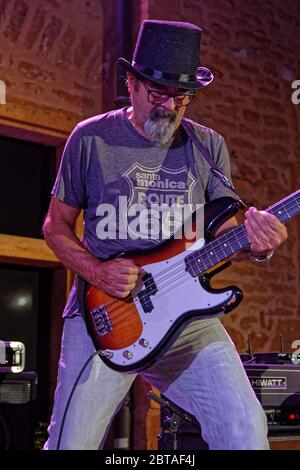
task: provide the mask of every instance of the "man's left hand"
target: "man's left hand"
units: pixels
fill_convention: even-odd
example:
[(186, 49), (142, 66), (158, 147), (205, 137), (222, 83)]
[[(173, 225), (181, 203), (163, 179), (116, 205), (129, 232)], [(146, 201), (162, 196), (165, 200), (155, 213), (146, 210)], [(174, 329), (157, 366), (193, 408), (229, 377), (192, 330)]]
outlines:
[(250, 207), (245, 214), (245, 226), (248, 237), (250, 241), (250, 247), (251, 253), (255, 256), (265, 256), (271, 251), (279, 247), (288, 237), (287, 231), (285, 225), (281, 223), (277, 217), (265, 211), (260, 211), (254, 207)]

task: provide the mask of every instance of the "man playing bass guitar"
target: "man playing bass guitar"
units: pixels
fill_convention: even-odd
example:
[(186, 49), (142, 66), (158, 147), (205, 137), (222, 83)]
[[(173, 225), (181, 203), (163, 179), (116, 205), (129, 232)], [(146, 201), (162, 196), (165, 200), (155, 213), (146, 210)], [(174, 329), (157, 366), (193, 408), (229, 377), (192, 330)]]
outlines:
[[(186, 263), (180, 273), (176, 263), (164, 259), (165, 265), (160, 265), (158, 282), (131, 254), (153, 252), (153, 260), (157, 262), (168, 212), (172, 208), (192, 207), (222, 198), (235, 198), (234, 192), (213, 173), (209, 164), (197, 149), (182, 125), (186, 108), (195, 98), (197, 92), (213, 80), (212, 72), (199, 64), (201, 29), (194, 24), (149, 20), (142, 23), (132, 62), (119, 58), (119, 66), (126, 70), (131, 106), (87, 119), (76, 126), (66, 145), (44, 227), (45, 239), (62, 263), (77, 275), (64, 312), (65, 319), (54, 406), (45, 449), (98, 449), (111, 420), (138, 373), (170, 399), (194, 415), (201, 424), (202, 434), (211, 449), (268, 449), (266, 417), (248, 381), (235, 347), (217, 317), (193, 318), (170, 345), (154, 358), (152, 346), (167, 322), (180, 325), (178, 318), (167, 320), (167, 313), (197, 302), (196, 288), (200, 286), (195, 267)], [(247, 210), (243, 236), (246, 241), (235, 256), (236, 260), (251, 257), (259, 261), (268, 259), (287, 237), (286, 228), (274, 214), (251, 207)], [(229, 156), (223, 137), (213, 130), (189, 120), (197, 138), (208, 151), (221, 173), (230, 181)], [(87, 287), (97, 290), (107, 302), (91, 305), (90, 330), (94, 328), (104, 345), (107, 338), (120, 339), (124, 347), (119, 354), (112, 340), (102, 359), (96, 356), (87, 364), (74, 391), (67, 413), (64, 414), (72, 388), (83, 366), (96, 349), (87, 327), (85, 312), (90, 297), (85, 296)], [(215, 224), (213, 233), (215, 238), (238, 225), (235, 217), (221, 206), (227, 214), (224, 220)], [(82, 208), (84, 212), (84, 239), (79, 241), (75, 233), (75, 222)], [(131, 372), (129, 365), (143, 351), (150, 354), (151, 360), (143, 369), (141, 358)], [(215, 297), (203, 288), (208, 311)], [(177, 251), (178, 263), (188, 262)], [(137, 336), (133, 345), (128, 338), (131, 334)], [(235, 302), (234, 292), (229, 292), (230, 301)], [(109, 367), (108, 360), (115, 361), (115, 367)], [(170, 330), (169, 338), (175, 334), (175, 328)], [(120, 336), (112, 336), (120, 329)], [(229, 245), (225, 240), (223, 250)]]

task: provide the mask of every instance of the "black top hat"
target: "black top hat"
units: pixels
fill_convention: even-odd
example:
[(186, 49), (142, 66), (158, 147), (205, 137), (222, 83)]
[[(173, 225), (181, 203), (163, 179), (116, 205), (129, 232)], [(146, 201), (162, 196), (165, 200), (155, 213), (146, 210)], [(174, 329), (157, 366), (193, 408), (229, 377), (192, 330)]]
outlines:
[(205, 87), (212, 81), (214, 77), (211, 71), (205, 67), (200, 67), (199, 63), (200, 43), (202, 30), (194, 24), (182, 22), (148, 20), (144, 20), (141, 26), (135, 49), (132, 64), (122, 57), (118, 59), (119, 66), (143, 79), (147, 79), (166, 86), (190, 89), (195, 89)]

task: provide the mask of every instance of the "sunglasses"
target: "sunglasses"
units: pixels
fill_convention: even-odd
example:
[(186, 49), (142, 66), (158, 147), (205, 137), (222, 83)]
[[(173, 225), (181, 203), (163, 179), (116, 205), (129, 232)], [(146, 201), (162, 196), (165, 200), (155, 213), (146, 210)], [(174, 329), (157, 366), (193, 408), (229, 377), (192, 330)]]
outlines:
[(167, 93), (166, 91), (149, 88), (147, 88), (145, 82), (141, 81), (142, 84), (147, 93), (148, 97), (148, 101), (152, 104), (158, 105), (167, 102), (171, 98), (173, 98), (176, 106), (178, 107), (185, 106), (189, 105), (196, 96), (196, 93), (175, 93), (177, 94)]

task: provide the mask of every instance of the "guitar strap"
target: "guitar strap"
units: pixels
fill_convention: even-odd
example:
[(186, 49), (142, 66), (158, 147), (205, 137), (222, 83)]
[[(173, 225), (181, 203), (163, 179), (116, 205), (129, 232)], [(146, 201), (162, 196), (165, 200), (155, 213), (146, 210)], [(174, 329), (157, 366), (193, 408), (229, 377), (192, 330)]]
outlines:
[(184, 118), (183, 118), (181, 122), (183, 127), (187, 134), (195, 145), (200, 153), (206, 160), (210, 164), (211, 173), (219, 179), (224, 186), (231, 189), (235, 195), (237, 200), (241, 207), (247, 208), (247, 205), (243, 201), (237, 192), (232, 183), (219, 169), (216, 163), (212, 157), (207, 149), (200, 141), (196, 135), (195, 131), (190, 121)]

